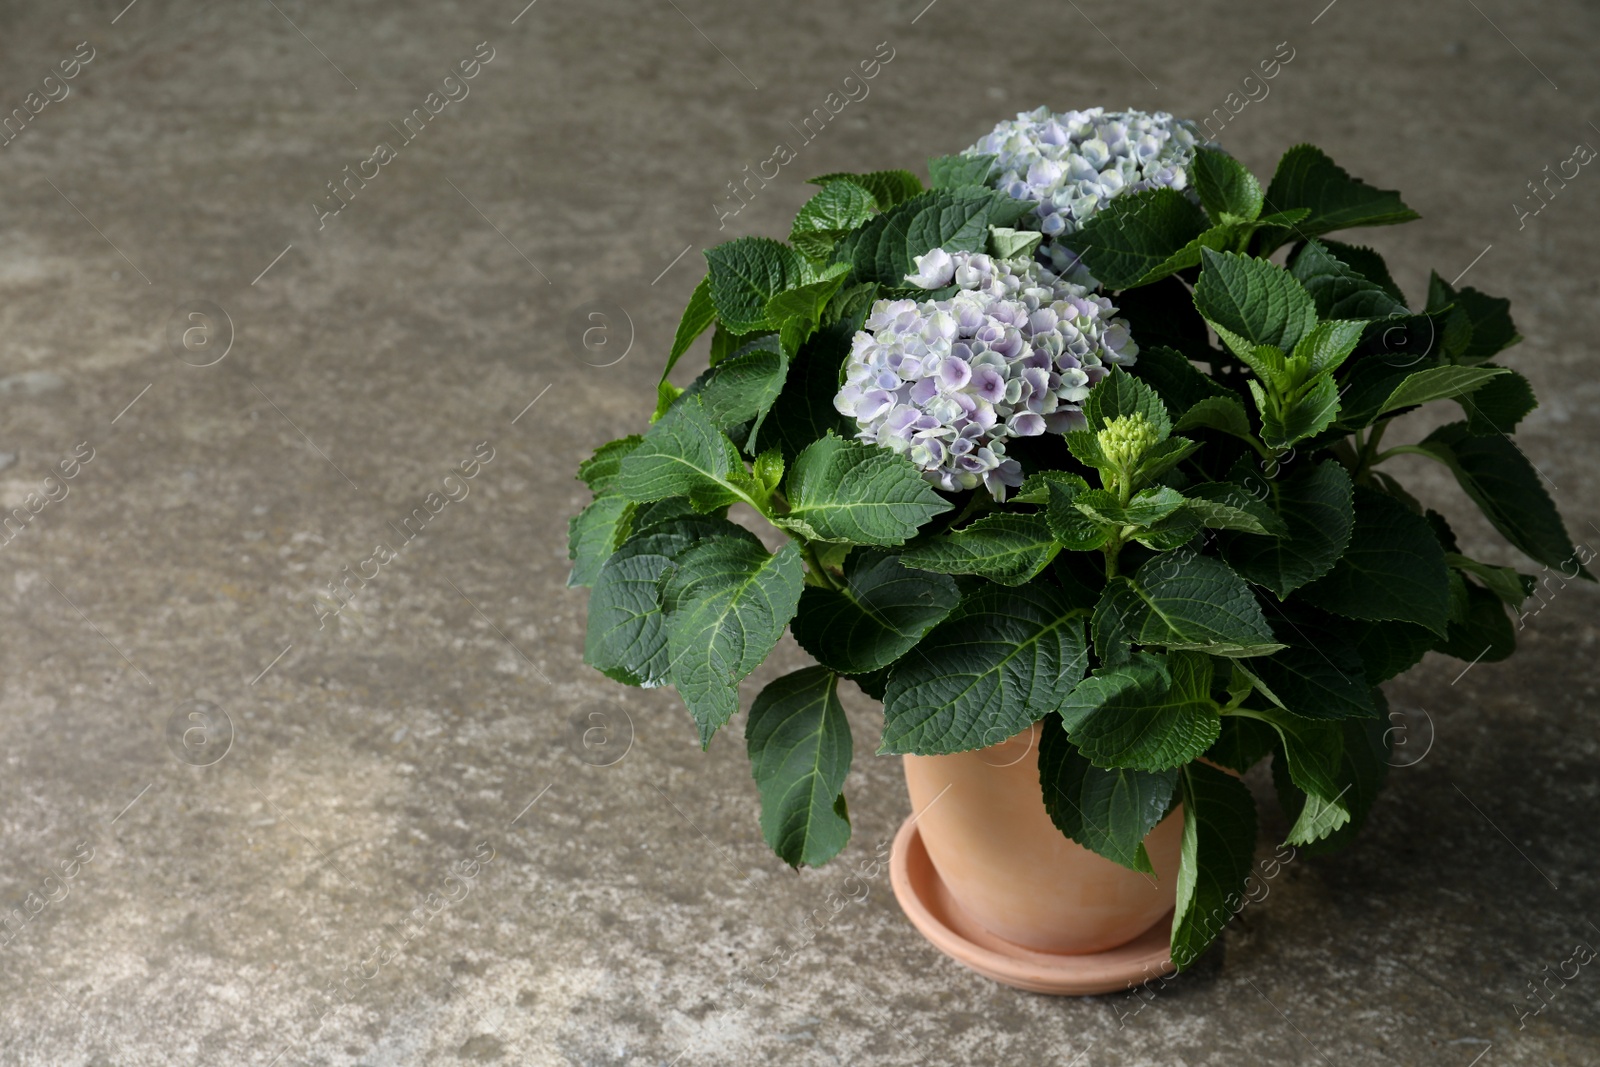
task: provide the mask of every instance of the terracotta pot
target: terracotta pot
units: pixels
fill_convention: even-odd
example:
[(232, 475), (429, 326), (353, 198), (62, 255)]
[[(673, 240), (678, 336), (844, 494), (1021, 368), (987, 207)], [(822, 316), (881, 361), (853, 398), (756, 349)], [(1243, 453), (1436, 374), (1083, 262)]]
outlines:
[[(914, 829), (951, 904), (943, 918), (960, 938), (993, 947), (1020, 946), (1032, 954), (1082, 955), (1108, 952), (1150, 933), (1153, 944), (1162, 945), (1170, 928), (1151, 929), (1173, 910), (1182, 833), (1182, 807), (1175, 808), (1147, 837), (1145, 845), (1157, 874), (1152, 878), (1095, 855), (1064, 836), (1051, 821), (1043, 805), (1038, 770), (1038, 725), (994, 747), (951, 755), (902, 757), (914, 815), (903, 835), (910, 841)], [(939, 944), (914, 914), (912, 919), (944, 952), (962, 958), (949, 944)]]

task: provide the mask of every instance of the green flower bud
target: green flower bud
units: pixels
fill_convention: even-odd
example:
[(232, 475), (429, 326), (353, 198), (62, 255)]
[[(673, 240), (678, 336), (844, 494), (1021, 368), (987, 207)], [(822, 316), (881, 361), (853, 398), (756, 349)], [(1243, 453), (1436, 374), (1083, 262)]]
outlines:
[(1097, 434), (1097, 439), (1101, 452), (1109, 463), (1124, 471), (1131, 470), (1145, 453), (1160, 441), (1159, 429), (1142, 414), (1134, 413), (1109, 419)]

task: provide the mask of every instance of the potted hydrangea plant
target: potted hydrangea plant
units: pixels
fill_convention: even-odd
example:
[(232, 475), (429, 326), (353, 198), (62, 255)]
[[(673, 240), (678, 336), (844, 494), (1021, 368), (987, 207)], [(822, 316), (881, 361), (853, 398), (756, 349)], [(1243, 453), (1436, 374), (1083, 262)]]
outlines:
[[(1309, 144), (1289, 149), (1265, 188), (1244, 166), (1169, 114), (1037, 110), (1004, 123), (967, 151), (930, 160), (928, 185), (907, 170), (821, 176), (785, 242), (748, 236), (714, 247), (676, 332), (647, 429), (603, 446), (579, 469), (595, 500), (571, 522), (572, 585), (591, 586), (585, 660), (629, 686), (676, 686), (706, 746), (739, 709), (738, 687), (789, 630), (818, 664), (778, 678), (754, 697), (745, 727), (766, 842), (790, 865), (826, 863), (851, 833), (843, 789), (853, 744), (837, 691), (846, 679), (883, 703), (882, 754), (903, 754), (915, 812), (895, 843), (895, 892), (919, 928), (946, 952), (1006, 982), (1056, 992), (1097, 992), (1195, 961), (1243, 902), (1256, 847), (1256, 805), (1239, 775), (1268, 759), (1294, 849), (1321, 852), (1346, 842), (1362, 823), (1385, 776), (1388, 720), (1380, 685), (1435, 651), (1473, 662), (1508, 657), (1533, 576), (1464, 556), (1444, 516), (1418, 503), (1384, 464), (1402, 453), (1442, 463), (1499, 533), (1537, 565), (1589, 578), (1538, 475), (1508, 435), (1536, 404), (1526, 378), (1492, 360), (1518, 339), (1505, 302), (1433, 277), (1421, 308), (1410, 305), (1376, 252), (1325, 235), (1417, 218), (1397, 194), (1358, 181)], [(1424, 405), (1456, 405), (1460, 416), (1410, 443), (1383, 445), (1391, 425)], [(709, 328), (709, 367), (682, 390), (666, 376)], [(738, 504), (785, 536), (776, 552), (727, 515)]]

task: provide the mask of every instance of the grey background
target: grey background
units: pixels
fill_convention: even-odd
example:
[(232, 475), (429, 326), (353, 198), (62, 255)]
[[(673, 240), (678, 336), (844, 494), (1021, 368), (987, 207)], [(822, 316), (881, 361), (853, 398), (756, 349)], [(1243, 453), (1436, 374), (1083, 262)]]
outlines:
[[(1407, 746), (1363, 839), (1343, 856), (1291, 862), (1198, 969), (1144, 1000), (1044, 998), (996, 986), (935, 953), (902, 918), (873, 857), (908, 812), (897, 762), (876, 757), (877, 709), (851, 693), (857, 756), (848, 785), (856, 838), (833, 867), (790, 873), (763, 846), (737, 722), (704, 756), (673, 693), (617, 688), (580, 663), (585, 592), (565, 589), (564, 521), (585, 499), (573, 467), (594, 445), (639, 428), (702, 247), (737, 234), (783, 234), (814, 173), (909, 165), (962, 147), (1019, 109), (1102, 104), (1206, 115), (1285, 40), (1295, 57), (1222, 131), (1223, 144), (1265, 177), (1283, 148), (1311, 139), (1359, 176), (1402, 191), (1425, 221), (1368, 234), (1417, 303), (1430, 267), (1510, 298), (1525, 342), (1509, 356), (1545, 402), (1517, 438), (1547, 478), (1577, 540), (1597, 544), (1594, 248), (1600, 181), (1591, 165), (1520, 228), (1515, 202), (1596, 130), (1600, 11), (1572, 0), (1127, 4), (591, 2), (352, 3), (0, 2), (0, 107), (8, 112), (84, 39), (97, 56), (0, 156), (0, 452), (0, 505), (16, 508), (82, 442), (95, 458), (0, 551), (0, 905), (55, 897), (0, 950), (0, 1062), (11, 1064), (833, 1064), (1575, 1064), (1600, 1062), (1600, 973), (1591, 965), (1519, 1030), (1527, 986), (1599, 936), (1595, 588), (1552, 584), (1510, 664), (1434, 660), (1387, 688)], [(884, 40), (895, 52), (876, 80), (719, 234), (715, 204)], [(312, 205), (484, 40), (495, 59), (322, 230)], [(483, 440), (495, 458), (336, 618), (319, 621), (316, 594), (363, 560)], [(1514, 562), (1445, 476), (1409, 456), (1396, 465), (1454, 519), (1472, 555)], [(167, 329), (205, 299), (227, 311), (233, 346), (214, 366), (186, 366)], [(604, 360), (568, 341), (592, 301), (611, 303)], [(787, 642), (746, 693), (805, 658)], [(1268, 807), (1261, 855), (1284, 827)], [(740, 969), (771, 983), (729, 990)], [(455, 864), (494, 853), (463, 882)]]

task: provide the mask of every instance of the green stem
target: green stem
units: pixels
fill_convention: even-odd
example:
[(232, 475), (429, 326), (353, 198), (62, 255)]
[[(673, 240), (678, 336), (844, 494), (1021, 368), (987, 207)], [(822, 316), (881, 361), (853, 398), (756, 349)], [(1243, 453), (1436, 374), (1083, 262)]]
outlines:
[(1413, 445), (1401, 445), (1386, 450), (1373, 457), (1369, 466), (1374, 466), (1395, 455), (1412, 454), (1424, 456), (1442, 462), (1437, 455), (1426, 449)]
[(813, 577), (819, 580), (813, 583), (838, 591), (842, 589), (840, 583), (822, 563), (817, 554), (815, 544), (808, 540), (804, 540), (802, 550), (802, 555), (808, 567), (808, 577)]

